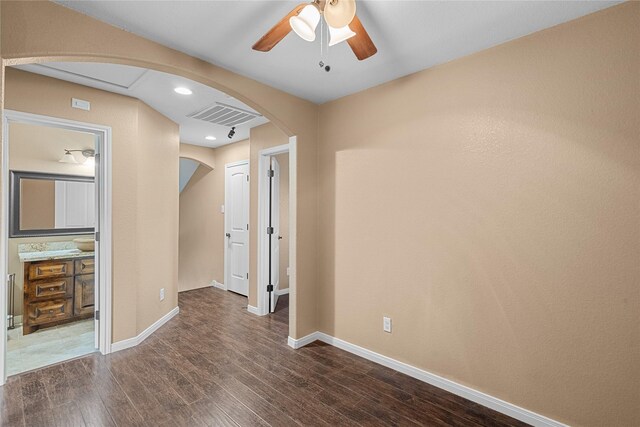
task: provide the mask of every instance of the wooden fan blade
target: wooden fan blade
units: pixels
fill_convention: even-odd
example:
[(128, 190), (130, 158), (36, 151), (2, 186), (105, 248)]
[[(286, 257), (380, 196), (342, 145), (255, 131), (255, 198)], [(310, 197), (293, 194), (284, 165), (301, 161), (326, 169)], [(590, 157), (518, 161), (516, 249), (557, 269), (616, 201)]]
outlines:
[(294, 16), (297, 16), (305, 6), (309, 5), (311, 3), (302, 3), (297, 6), (286, 16), (274, 26), (253, 45), (252, 49), (259, 51), (268, 52), (278, 43), (291, 31), (291, 27), (289, 23), (289, 19)]
[(367, 59), (377, 53), (377, 49), (358, 17), (356, 15), (349, 25), (350, 29), (356, 33), (356, 35), (346, 40), (358, 59), (359, 60)]

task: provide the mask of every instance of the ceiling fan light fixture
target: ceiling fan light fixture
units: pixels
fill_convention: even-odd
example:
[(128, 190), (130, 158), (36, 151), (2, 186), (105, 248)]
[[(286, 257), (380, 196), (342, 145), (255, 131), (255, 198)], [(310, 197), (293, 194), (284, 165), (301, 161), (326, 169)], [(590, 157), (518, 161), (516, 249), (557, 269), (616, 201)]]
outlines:
[(356, 4), (355, 0), (332, 0), (325, 3), (324, 11), (323, 11), (325, 20), (329, 26), (336, 28), (341, 28), (350, 24), (353, 20), (356, 14)]
[(336, 28), (329, 26), (330, 39), (329, 46), (333, 46), (350, 38), (357, 34), (351, 30), (348, 25), (340, 28)]
[(292, 29), (303, 39), (310, 42), (314, 41), (316, 36), (315, 31), (320, 19), (320, 13), (317, 7), (310, 3), (309, 5), (305, 6), (299, 14), (290, 18), (289, 23)]

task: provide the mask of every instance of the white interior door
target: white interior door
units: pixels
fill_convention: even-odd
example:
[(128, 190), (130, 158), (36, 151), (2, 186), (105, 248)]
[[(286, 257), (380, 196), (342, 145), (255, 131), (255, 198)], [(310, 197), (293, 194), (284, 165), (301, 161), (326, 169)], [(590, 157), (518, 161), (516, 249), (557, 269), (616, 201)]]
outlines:
[(248, 297), (249, 245), (249, 161), (225, 165), (225, 280), (227, 289)]
[(271, 227), (273, 227), (273, 234), (270, 235), (271, 243), (271, 284), (273, 284), (273, 291), (271, 294), (271, 312), (274, 312), (278, 301), (278, 293), (280, 281), (279, 273), (280, 245), (280, 193), (279, 189), (280, 185), (280, 169), (279, 164), (276, 158), (272, 156), (271, 161), (271, 169), (274, 171), (271, 186)]

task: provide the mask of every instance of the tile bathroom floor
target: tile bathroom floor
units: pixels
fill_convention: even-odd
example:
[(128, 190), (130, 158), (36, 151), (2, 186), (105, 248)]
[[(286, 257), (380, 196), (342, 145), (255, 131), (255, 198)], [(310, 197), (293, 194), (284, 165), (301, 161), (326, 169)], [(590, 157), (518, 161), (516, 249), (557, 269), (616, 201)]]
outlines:
[(94, 352), (94, 319), (88, 319), (54, 327), (44, 328), (26, 336), (22, 335), (22, 325), (17, 325), (16, 328), (8, 331), (7, 354), (6, 364), (8, 376), (38, 368)]

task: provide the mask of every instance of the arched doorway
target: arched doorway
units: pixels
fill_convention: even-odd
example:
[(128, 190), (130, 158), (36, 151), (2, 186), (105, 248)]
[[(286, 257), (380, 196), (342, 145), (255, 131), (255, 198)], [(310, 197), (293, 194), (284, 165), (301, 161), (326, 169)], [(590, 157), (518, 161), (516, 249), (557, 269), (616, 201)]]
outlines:
[[(311, 249), (315, 243), (316, 221), (315, 197), (309, 199), (308, 195), (316, 194), (316, 172), (315, 149), (317, 134), (317, 106), (252, 80), (102, 23), (54, 4), (45, 2), (2, 3), (2, 30), (3, 34), (2, 77), (6, 66), (51, 61), (86, 62), (108, 62), (143, 67), (182, 76), (225, 92), (250, 106), (264, 115), (285, 134), (290, 137), (297, 135), (299, 158), (299, 178), (296, 193), (291, 195), (291, 202), (297, 210), (296, 194), (307, 194), (307, 202), (297, 223), (304, 232), (299, 238), (299, 245)], [(308, 260), (298, 255), (296, 263), (292, 265), (291, 288), (291, 300), (289, 335), (296, 338), (315, 331), (315, 258), (311, 255)], [(296, 277), (299, 284), (304, 281), (304, 287), (296, 289)]]

